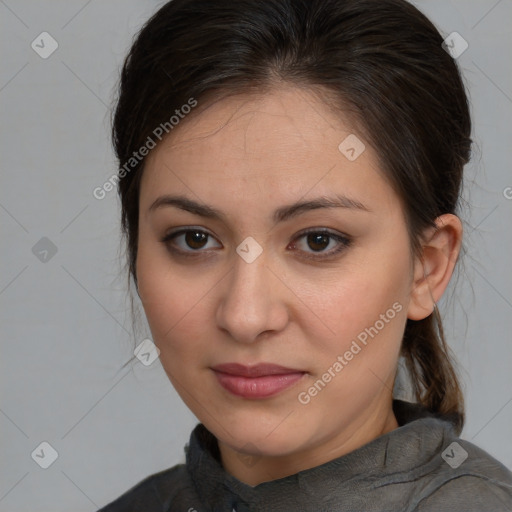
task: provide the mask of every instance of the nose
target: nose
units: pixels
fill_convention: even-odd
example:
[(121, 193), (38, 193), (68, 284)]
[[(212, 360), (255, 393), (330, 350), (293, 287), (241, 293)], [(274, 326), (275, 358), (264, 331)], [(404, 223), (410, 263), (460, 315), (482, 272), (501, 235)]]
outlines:
[(222, 330), (226, 331), (235, 340), (242, 343), (253, 343), (264, 333), (274, 333), (283, 330), (287, 324), (289, 314), (286, 302), (287, 289), (279, 279), (276, 270), (263, 252), (257, 259), (249, 263), (235, 253), (233, 269), (223, 281), (220, 300), (217, 307), (216, 316), (217, 325)]

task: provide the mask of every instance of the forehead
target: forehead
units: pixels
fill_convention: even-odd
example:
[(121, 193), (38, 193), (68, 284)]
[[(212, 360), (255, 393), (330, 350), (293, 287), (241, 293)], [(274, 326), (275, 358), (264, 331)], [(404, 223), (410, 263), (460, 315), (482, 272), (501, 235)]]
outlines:
[[(181, 121), (179, 126), (166, 137), (160, 148), (177, 148), (188, 145), (209, 144), (218, 147), (215, 143), (220, 140), (230, 140), (236, 131), (242, 135), (245, 143), (244, 149), (248, 154), (261, 152), (262, 146), (252, 147), (251, 145), (264, 141), (266, 146), (273, 145), (277, 146), (299, 139), (306, 143), (314, 141), (318, 147), (318, 138), (329, 132), (335, 132), (335, 140), (341, 132), (352, 133), (355, 129), (347, 113), (339, 110), (334, 111), (334, 104), (328, 105), (318, 89), (301, 88), (290, 85), (282, 85), (263, 92), (241, 93), (220, 98), (206, 99)], [(277, 139), (278, 135), (285, 136)]]
[(386, 193), (393, 194), (378, 166), (378, 159), (373, 149), (355, 128), (349, 117), (324, 101), (312, 90), (294, 87), (282, 87), (263, 94), (242, 94), (199, 105), (194, 113), (187, 117), (148, 155), (142, 180), (141, 200), (146, 202), (164, 188), (200, 196), (221, 197), (223, 190), (233, 200), (236, 194), (268, 200), (273, 197), (294, 200), (309, 193), (314, 195), (325, 194), (333, 189), (347, 195), (364, 194), (371, 200), (380, 195), (381, 202), (386, 200)]

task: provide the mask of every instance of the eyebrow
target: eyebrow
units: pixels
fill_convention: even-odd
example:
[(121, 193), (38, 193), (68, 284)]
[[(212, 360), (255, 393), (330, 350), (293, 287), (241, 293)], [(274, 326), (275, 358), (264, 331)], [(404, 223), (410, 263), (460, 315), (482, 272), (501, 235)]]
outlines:
[[(342, 208), (368, 212), (372, 211), (360, 202), (342, 195), (336, 195), (332, 197), (323, 196), (311, 200), (301, 201), (288, 205), (279, 208), (274, 211), (273, 218), (275, 223), (282, 222), (297, 216), (308, 211), (325, 208)], [(159, 197), (152, 203), (148, 209), (148, 214), (165, 207), (176, 207), (194, 214), (207, 218), (227, 222), (226, 215), (219, 210), (206, 204), (199, 203), (184, 196), (176, 195), (164, 195)]]

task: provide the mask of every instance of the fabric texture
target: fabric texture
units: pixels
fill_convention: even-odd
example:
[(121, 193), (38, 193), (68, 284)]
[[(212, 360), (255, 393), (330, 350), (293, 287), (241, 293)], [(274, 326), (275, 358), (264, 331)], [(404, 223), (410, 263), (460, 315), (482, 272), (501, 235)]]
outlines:
[(98, 512), (258, 512), (267, 511), (278, 512), (321, 511), (373, 512), (396, 511), (433, 512), (501, 512), (512, 511), (512, 473), (503, 465), (480, 448), (456, 436), (453, 425), (447, 418), (432, 414), (417, 404), (394, 399), (393, 408), (400, 427), (377, 438), (356, 450), (323, 464), (281, 479), (262, 483), (254, 487), (248, 486), (223, 470), (216, 439), (201, 423), (196, 426), (185, 449), (186, 462), (147, 477), (108, 505)]

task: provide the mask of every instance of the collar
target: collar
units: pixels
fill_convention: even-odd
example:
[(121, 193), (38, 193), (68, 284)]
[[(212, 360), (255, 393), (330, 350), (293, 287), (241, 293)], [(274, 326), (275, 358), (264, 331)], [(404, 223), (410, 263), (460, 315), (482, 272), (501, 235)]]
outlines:
[(262, 483), (254, 487), (247, 485), (226, 472), (221, 465), (217, 439), (202, 424), (198, 424), (192, 432), (189, 443), (186, 447), (186, 466), (202, 503), (207, 504), (214, 510), (235, 510), (239, 512), (255, 509), (261, 510), (272, 505), (276, 506), (290, 501), (290, 495), (303, 504), (318, 502), (318, 497), (332, 491), (334, 479), (340, 493), (353, 494), (354, 484), (369, 478), (380, 479), (385, 486), (387, 477), (394, 482), (404, 473), (404, 481), (417, 477), (429, 470), (429, 461), (433, 463), (431, 455), (442, 447), (446, 439), (454, 436), (454, 426), (448, 419), (430, 412), (421, 405), (393, 399), (393, 408), (399, 427), (344, 455), (320, 465), (280, 479)]

